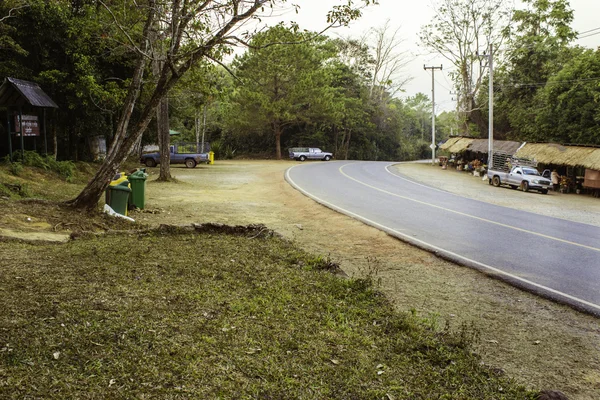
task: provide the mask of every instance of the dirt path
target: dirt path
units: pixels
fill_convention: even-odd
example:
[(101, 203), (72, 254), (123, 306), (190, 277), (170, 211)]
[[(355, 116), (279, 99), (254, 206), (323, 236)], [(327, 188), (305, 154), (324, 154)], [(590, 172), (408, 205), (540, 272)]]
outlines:
[[(414, 309), (424, 318), (442, 328), (447, 321), (456, 329), (462, 324), (472, 324), (481, 333), (478, 349), (485, 363), (502, 368), (512, 377), (533, 387), (562, 390), (573, 399), (600, 399), (600, 329), (599, 320), (526, 293), (472, 270), (442, 260), (428, 253), (410, 246), (377, 230), (317, 204), (290, 187), (283, 179), (285, 169), (294, 164), (286, 161), (220, 161), (215, 164), (194, 169), (172, 168), (180, 183), (155, 183), (152, 176), (148, 183), (148, 208), (161, 210), (158, 214), (134, 213), (133, 218), (150, 224), (167, 223), (216, 222), (230, 224), (262, 223), (294, 240), (306, 250), (331, 257), (350, 275), (373, 274), (380, 280), (381, 288), (402, 312)], [(432, 166), (407, 164), (397, 167), (416, 178), (447, 190), (458, 187), (462, 194), (503, 205), (511, 202), (511, 197), (523, 193), (489, 187), (476, 178), (450, 171), (441, 172)], [(562, 218), (578, 218), (598, 224), (598, 215), (588, 209), (600, 206), (598, 199), (568, 198), (582, 204), (563, 210)], [(550, 203), (564, 209), (560, 194), (542, 195), (532, 192), (530, 197), (540, 213), (553, 212)]]

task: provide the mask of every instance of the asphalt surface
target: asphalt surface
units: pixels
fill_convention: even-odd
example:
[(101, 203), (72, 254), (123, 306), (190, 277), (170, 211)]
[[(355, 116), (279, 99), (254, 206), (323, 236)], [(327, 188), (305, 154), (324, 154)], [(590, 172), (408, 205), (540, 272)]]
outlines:
[(318, 162), (314, 161), (292, 167), (286, 171), (286, 180), (295, 188), (322, 204), (366, 223), (410, 243), (433, 252), (449, 260), (475, 268), (520, 287), (593, 314), (600, 316), (600, 227), (565, 220), (494, 205), (470, 199), (416, 182), (405, 176), (390, 171), (388, 162)]

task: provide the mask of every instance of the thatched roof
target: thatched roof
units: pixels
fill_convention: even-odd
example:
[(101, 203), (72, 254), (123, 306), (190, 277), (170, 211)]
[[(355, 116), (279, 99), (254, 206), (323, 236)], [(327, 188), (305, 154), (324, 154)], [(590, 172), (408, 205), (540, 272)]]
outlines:
[[(494, 151), (502, 152), (511, 155), (515, 154), (515, 153), (522, 143), (513, 141), (494, 140), (493, 147), (494, 145)], [(471, 145), (469, 146), (468, 150), (475, 152), (484, 153), (488, 153), (488, 139), (475, 139)]]
[(523, 158), (535, 159), (538, 163), (584, 167), (589, 169), (600, 170), (600, 148), (577, 146), (565, 146), (549, 143), (527, 143), (516, 153), (516, 157)]
[(473, 141), (474, 139), (470, 138), (458, 137), (452, 137), (440, 146), (440, 149), (448, 151), (450, 153), (459, 153), (465, 151)]

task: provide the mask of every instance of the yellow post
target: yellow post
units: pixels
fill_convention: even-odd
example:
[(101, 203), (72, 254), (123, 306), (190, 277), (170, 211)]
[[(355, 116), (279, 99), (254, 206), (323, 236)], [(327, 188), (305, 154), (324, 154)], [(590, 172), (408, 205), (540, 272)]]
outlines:
[(211, 151), (209, 153), (209, 164), (214, 164), (214, 153), (215, 152)]

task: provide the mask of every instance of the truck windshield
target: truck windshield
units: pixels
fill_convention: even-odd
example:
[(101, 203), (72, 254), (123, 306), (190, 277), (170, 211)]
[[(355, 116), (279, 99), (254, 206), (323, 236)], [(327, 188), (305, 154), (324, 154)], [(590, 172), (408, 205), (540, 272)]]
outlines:
[(534, 169), (528, 168), (523, 168), (523, 173), (526, 175), (540, 175), (538, 171)]

